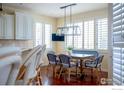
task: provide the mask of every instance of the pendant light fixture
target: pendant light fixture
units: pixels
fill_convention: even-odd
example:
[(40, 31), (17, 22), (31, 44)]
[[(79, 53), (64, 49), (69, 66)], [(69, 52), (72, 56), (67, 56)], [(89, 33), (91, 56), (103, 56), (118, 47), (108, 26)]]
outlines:
[(0, 3), (0, 15), (5, 15), (6, 14), (4, 10), (3, 9), (2, 3)]
[[(77, 4), (73, 3), (75, 4), (71, 4), (64, 6), (60, 7), (60, 9), (64, 9), (64, 26), (60, 27), (57, 27), (57, 34), (60, 35), (80, 35), (80, 27), (78, 25), (74, 25), (72, 21), (72, 6), (75, 6)], [(67, 24), (66, 20), (67, 21), (66, 15), (67, 13), (66, 14), (67, 8), (70, 8), (70, 20), (69, 18), (70, 22), (68, 26)], [(73, 31), (70, 33), (68, 33), (69, 31)]]

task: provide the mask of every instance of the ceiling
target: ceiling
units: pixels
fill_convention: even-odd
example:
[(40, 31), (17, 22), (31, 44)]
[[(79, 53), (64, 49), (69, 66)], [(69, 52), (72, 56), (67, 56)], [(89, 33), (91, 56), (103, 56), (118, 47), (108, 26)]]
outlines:
[[(3, 4), (3, 5), (19, 9), (23, 9), (32, 11), (41, 15), (43, 15), (53, 17), (60, 17), (64, 16), (64, 10), (59, 8), (63, 6), (70, 4), (68, 3), (7, 3)], [(72, 14), (76, 14), (89, 11), (101, 9), (107, 7), (107, 3), (77, 3), (77, 5), (72, 7)], [(67, 15), (69, 15), (69, 8), (67, 8)]]

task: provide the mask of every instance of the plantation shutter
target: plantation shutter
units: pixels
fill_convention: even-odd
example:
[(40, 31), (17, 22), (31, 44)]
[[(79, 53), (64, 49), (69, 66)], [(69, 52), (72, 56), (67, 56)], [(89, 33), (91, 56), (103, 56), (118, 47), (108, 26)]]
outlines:
[(123, 49), (124, 45), (124, 4), (118, 3), (114, 4), (113, 5), (113, 84), (116, 85), (124, 85), (124, 47)]

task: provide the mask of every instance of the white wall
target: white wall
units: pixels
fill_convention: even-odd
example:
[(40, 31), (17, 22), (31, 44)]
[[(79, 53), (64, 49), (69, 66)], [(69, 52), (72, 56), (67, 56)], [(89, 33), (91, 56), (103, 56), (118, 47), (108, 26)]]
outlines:
[(111, 79), (112, 79), (112, 74), (113, 72), (112, 67), (113, 69), (112, 58), (112, 4), (110, 4), (112, 3), (108, 4), (108, 23), (109, 37), (109, 42), (108, 40), (109, 44), (109, 55), (108, 58), (109, 56), (108, 69), (108, 78)]

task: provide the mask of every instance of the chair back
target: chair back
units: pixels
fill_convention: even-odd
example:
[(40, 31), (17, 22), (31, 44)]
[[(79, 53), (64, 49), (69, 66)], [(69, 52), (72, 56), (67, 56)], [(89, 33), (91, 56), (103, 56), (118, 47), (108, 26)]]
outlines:
[(59, 57), (60, 61), (63, 65), (67, 65), (68, 67), (72, 66), (70, 64), (70, 56), (64, 54), (60, 54)]
[(96, 67), (96, 68), (101, 66), (101, 65), (104, 55), (101, 55), (95, 59), (96, 60), (90, 63), (95, 65), (93, 66)]
[(57, 56), (54, 54), (48, 53), (47, 55), (49, 63), (50, 64), (57, 64)]
[(43, 57), (46, 49), (46, 45), (42, 45), (44, 46), (40, 46), (42, 47), (40, 48), (38, 54), (37, 52), (36, 64), (37, 62), (37, 67), (41, 65), (42, 64), (42, 60), (41, 60)]
[(32, 54), (36, 52), (36, 49), (37, 51), (40, 47), (41, 49), (41, 45), (37, 45), (39, 46), (34, 47), (27, 55), (23, 61), (24, 64), (30, 64), (26, 62), (32, 62), (27, 60), (29, 60), (29, 59), (32, 55)]
[[(29, 82), (30, 79), (34, 78), (37, 75), (36, 68), (37, 68), (37, 65), (39, 61), (39, 59), (36, 58), (40, 58), (38, 57), (41, 51), (41, 46), (38, 46), (36, 47), (31, 51), (32, 53), (30, 53), (31, 55), (30, 55), (27, 57), (28, 59), (26, 60), (26, 62), (24, 63), (24, 65), (26, 67), (26, 70), (24, 75), (24, 78), (23, 78), (23, 84), (27, 84)], [(35, 51), (34, 50), (35, 50)], [(32, 51), (33, 51), (33, 52)]]
[(96, 58), (97, 66), (98, 67), (99, 65), (100, 67), (104, 56), (104, 55), (100, 55), (100, 56)]
[(20, 57), (21, 52), (20, 52), (19, 48), (15, 47), (3, 47), (5, 48), (0, 48), (0, 85), (14, 85), (16, 80), (16, 78), (18, 74), (21, 63), (21, 55)]

